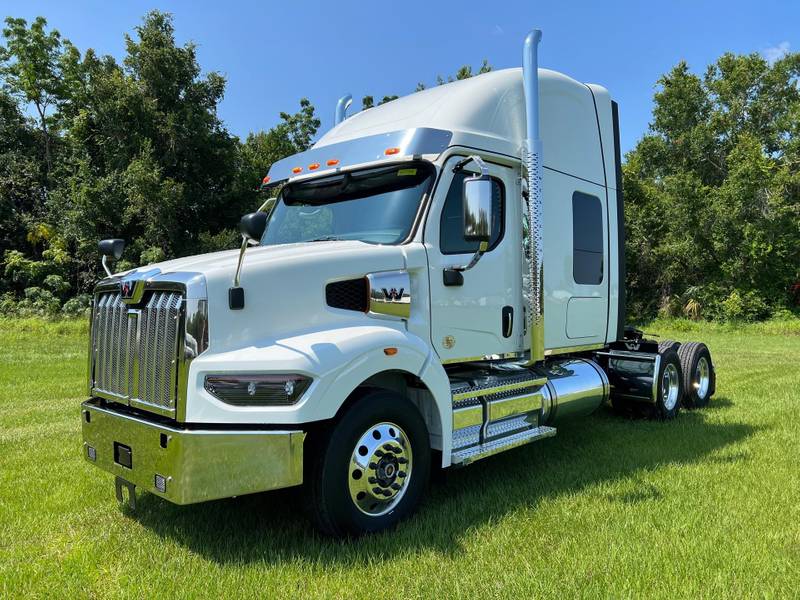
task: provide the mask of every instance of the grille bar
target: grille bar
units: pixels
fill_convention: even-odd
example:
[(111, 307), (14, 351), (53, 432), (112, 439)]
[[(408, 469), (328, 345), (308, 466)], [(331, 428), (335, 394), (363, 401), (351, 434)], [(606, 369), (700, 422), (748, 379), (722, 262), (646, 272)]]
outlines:
[(150, 407), (170, 412), (176, 409), (177, 360), (180, 337), (180, 318), (183, 301), (182, 293), (174, 291), (153, 291), (141, 309), (129, 308), (122, 300), (119, 292), (105, 292), (97, 296), (92, 336), (93, 341), (93, 390), (95, 394), (146, 408)]

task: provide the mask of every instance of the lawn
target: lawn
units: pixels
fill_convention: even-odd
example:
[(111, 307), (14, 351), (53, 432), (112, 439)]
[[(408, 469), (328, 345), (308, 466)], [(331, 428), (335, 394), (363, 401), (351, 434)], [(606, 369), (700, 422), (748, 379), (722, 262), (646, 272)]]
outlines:
[(559, 429), (557, 436), (437, 477), (418, 515), (394, 531), (350, 542), (335, 542), (317, 535), (297, 508), (300, 490), (287, 490), (180, 508), (150, 495), (140, 495), (136, 514), (120, 508), (114, 498), (112, 477), (81, 460), (79, 405), (85, 394), (86, 330), (84, 323), (0, 319), (0, 597), (55, 595), (61, 597), (150, 596), (311, 596), (373, 598), (536, 596), (692, 597), (795, 596), (800, 588), (800, 325), (776, 323), (739, 328), (654, 322), (646, 331), (679, 340), (702, 339), (710, 346), (717, 364), (718, 388), (710, 409), (681, 413), (677, 420), (664, 423), (619, 418), (607, 410)]

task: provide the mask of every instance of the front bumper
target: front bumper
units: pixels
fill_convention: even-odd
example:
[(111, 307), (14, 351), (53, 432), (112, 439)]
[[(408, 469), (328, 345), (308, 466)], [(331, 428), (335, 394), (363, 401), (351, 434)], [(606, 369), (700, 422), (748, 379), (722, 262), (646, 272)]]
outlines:
[(87, 461), (140, 488), (179, 504), (187, 504), (293, 486), (302, 483), (304, 431), (204, 429), (188, 429), (165, 425), (101, 406), (98, 401), (90, 400), (82, 404), (83, 455)]

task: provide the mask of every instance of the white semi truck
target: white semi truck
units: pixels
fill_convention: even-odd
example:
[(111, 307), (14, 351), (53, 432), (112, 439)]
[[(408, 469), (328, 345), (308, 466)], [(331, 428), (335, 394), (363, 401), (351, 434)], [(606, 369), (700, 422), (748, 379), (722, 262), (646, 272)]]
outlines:
[[(460, 466), (555, 434), (562, 422), (591, 413), (609, 399), (615, 407), (669, 420), (683, 407), (703, 407), (715, 391), (715, 370), (705, 344), (649, 341), (625, 326), (624, 222), (617, 106), (606, 89), (537, 67), (537, 48), (542, 33), (534, 29), (525, 40), (523, 68), (495, 71), (413, 94), (347, 117), (348, 95), (336, 107), (336, 125), (309, 150), (274, 163), (262, 185), (270, 199), (258, 211), (242, 218), (242, 250), (187, 257), (109, 275), (95, 287), (89, 358), (89, 396), (81, 407), (85, 459), (114, 475), (118, 500), (134, 503), (136, 487), (180, 505), (301, 485), (318, 528), (335, 535), (354, 535), (386, 528), (413, 512), (423, 495), (431, 469)], [(122, 240), (102, 241), (103, 263), (122, 254)]]

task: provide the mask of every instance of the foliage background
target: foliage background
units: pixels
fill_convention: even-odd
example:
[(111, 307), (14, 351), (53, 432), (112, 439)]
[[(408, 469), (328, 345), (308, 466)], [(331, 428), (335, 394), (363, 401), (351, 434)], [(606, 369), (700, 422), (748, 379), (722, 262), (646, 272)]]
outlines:
[[(230, 134), (216, 114), (226, 86), (221, 74), (202, 72), (193, 45), (176, 46), (171, 16), (153, 11), (126, 40), (126, 56), (121, 63), (88, 49), (83, 53), (40, 18), (31, 23), (8, 17), (0, 46), (0, 312), (16, 314), (76, 314), (86, 310), (89, 290), (100, 274), (95, 242), (104, 237), (122, 237), (129, 242), (122, 267), (237, 246), (237, 218), (257, 205), (256, 189), (272, 162), (311, 146), (320, 124), (308, 99), (300, 99), (297, 113), (281, 113), (277, 127), (249, 134), (244, 141)], [(682, 63), (657, 81), (651, 128), (626, 158), (624, 171), (627, 235), (628, 301), (632, 320), (660, 315), (725, 320), (753, 320), (796, 313), (800, 295), (800, 53), (770, 63), (758, 55), (724, 55), (700, 77)], [(466, 65), (449, 78), (437, 77), (437, 84), (474, 75)], [(363, 97), (363, 111), (377, 103), (372, 96)], [(485, 60), (477, 73), (492, 69)], [(398, 96), (384, 96), (379, 105)]]

